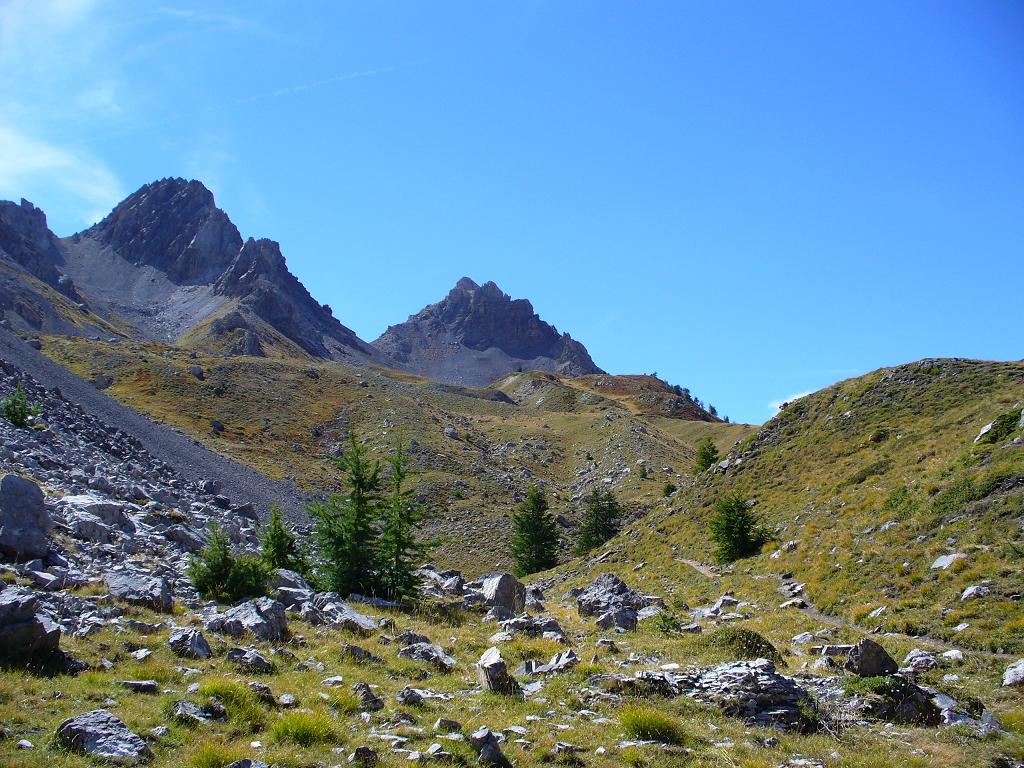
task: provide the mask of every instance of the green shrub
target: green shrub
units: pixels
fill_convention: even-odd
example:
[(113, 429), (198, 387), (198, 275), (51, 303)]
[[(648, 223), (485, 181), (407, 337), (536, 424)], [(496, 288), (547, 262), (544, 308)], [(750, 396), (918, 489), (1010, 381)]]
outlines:
[(221, 701), (227, 711), (229, 720), (237, 731), (247, 733), (257, 733), (266, 726), (267, 713), (254, 692), (242, 683), (226, 678), (220, 677), (201, 682), (198, 693), (203, 697), (216, 697)]
[(322, 712), (301, 712), (297, 711), (285, 714), (271, 726), (269, 733), (272, 740), (278, 743), (291, 743), (306, 748), (316, 744), (337, 742), (340, 737), (332, 718)]
[(726, 626), (717, 629), (701, 637), (698, 641), (698, 647), (719, 651), (731, 659), (752, 660), (759, 658), (765, 658), (780, 666), (784, 664), (784, 659), (778, 650), (765, 638), (755, 631), (743, 628)]
[(29, 419), (39, 415), (41, 411), (40, 406), (29, 403), (20, 380), (14, 392), (0, 402), (0, 416), (2, 416), (15, 426), (21, 428), (27, 426)]
[(188, 758), (188, 768), (224, 768), (234, 762), (244, 759), (248, 756), (246, 751), (242, 750), (240, 747), (213, 741), (208, 741), (201, 744)]
[(528, 490), (525, 500), (513, 511), (512, 522), (513, 534), (510, 547), (513, 563), (513, 573), (517, 576), (524, 576), (554, 567), (558, 563), (559, 535), (556, 521), (549, 511), (549, 506), (544, 492), (536, 485)]
[(249, 597), (267, 595), (270, 567), (257, 555), (237, 555), (230, 546), (227, 536), (219, 526), (212, 524), (207, 544), (198, 554), (191, 557), (187, 572), (197, 590), (208, 598), (232, 602)]
[(675, 493), (678, 489), (674, 483), (669, 482), (664, 485), (663, 491), (663, 497), (669, 497)]
[(640, 706), (627, 706), (620, 712), (620, 720), (625, 736), (630, 739), (643, 740), (651, 740), (676, 745), (684, 745), (691, 739), (679, 721), (657, 709)]
[(297, 572), (304, 576), (309, 574), (309, 565), (305, 556), (299, 547), (293, 531), (285, 524), (280, 507), (275, 504), (271, 509), (270, 516), (261, 538), (261, 557), (271, 570), (285, 569)]
[(714, 555), (717, 562), (728, 563), (757, 553), (769, 537), (760, 524), (759, 518), (743, 497), (735, 494), (729, 494), (719, 499), (715, 504), (713, 516), (709, 523), (709, 536), (716, 545)]
[(705, 471), (719, 461), (719, 453), (713, 441), (710, 437), (706, 437), (699, 442), (696, 449), (695, 466), (696, 473), (700, 473)]
[(996, 418), (992, 423), (992, 427), (978, 442), (982, 444), (991, 444), (1002, 441), (1010, 436), (1019, 429), (1022, 409), (1018, 408), (1003, 414)]

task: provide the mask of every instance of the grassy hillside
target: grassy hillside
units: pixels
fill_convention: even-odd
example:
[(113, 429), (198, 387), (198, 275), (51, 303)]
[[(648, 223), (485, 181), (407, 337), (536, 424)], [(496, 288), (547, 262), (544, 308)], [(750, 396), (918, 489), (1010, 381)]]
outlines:
[[(795, 402), (731, 452), (728, 471), (710, 470), (614, 543), (619, 556), (632, 561), (646, 561), (651, 572), (678, 574), (681, 558), (710, 562), (712, 547), (705, 531), (715, 500), (732, 491), (752, 501), (776, 537), (759, 556), (743, 560), (727, 570), (766, 580), (775, 586), (784, 573), (806, 584), (807, 598), (824, 612), (866, 629), (893, 631), (990, 651), (1024, 652), (1024, 577), (1024, 452), (1019, 412), (1024, 398), (1024, 364), (930, 359), (845, 381)], [(964, 588), (981, 583), (992, 590), (985, 598), (960, 601)], [(949, 554), (966, 555), (947, 569), (931, 568), (937, 557)], [(973, 442), (983, 426), (998, 419), (1002, 423), (979, 442)]]
[[(113, 381), (107, 392), (127, 404), (198, 439), (209, 448), (254, 467), (273, 478), (291, 477), (310, 492), (333, 489), (339, 477), (329, 461), (352, 429), (383, 454), (401, 435), (409, 442), (423, 492), (435, 501), (441, 513), (430, 531), (443, 539), (436, 560), (472, 572), (507, 566), (508, 515), (532, 482), (545, 486), (553, 507), (567, 521), (567, 545), (573, 538), (571, 526), (580, 516), (579, 499), (595, 484), (612, 488), (635, 520), (659, 503), (667, 481), (681, 487), (692, 479), (693, 446), (702, 436), (711, 435), (724, 451), (753, 428), (714, 421), (684, 421), (670, 408), (666, 415), (658, 403), (679, 400), (665, 384), (646, 376), (640, 384), (609, 376), (572, 380), (548, 374), (518, 374), (487, 390), (446, 386), (391, 371), (292, 358), (208, 357), (175, 347), (125, 342), (110, 344), (82, 339), (45, 338), (43, 352), (88, 380), (102, 374)], [(195, 365), (202, 369), (201, 378), (190, 371)]]

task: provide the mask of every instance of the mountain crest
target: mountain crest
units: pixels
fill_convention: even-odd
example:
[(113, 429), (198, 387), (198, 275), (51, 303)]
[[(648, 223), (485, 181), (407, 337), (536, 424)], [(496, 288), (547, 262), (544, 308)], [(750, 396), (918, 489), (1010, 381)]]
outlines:
[(481, 285), (464, 276), (440, 302), (428, 306), (402, 324), (390, 327), (373, 345), (392, 359), (415, 372), (451, 384), (485, 385), (507, 373), (520, 369), (552, 371), (572, 376), (602, 372), (594, 363), (585, 347), (540, 318), (527, 299), (512, 299), (491, 280)]

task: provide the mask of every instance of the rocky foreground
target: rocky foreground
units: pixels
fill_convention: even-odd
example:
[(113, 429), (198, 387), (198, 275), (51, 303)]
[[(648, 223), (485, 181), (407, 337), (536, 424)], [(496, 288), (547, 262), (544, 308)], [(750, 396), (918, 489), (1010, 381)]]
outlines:
[[(274, 573), (271, 596), (224, 606), (202, 600), (185, 574), (189, 556), (203, 546), (211, 524), (220, 524), (238, 549), (256, 549), (261, 528), (252, 504), (220, 494), (216, 483), (186, 480), (131, 436), (85, 413), (54, 393), (34, 387), (45, 414), (25, 430), (0, 421), (0, 555), (1, 764), (42, 766), (56, 750), (68, 760), (223, 766), (372, 764), (399, 761), (436, 762), (617, 764), (686, 760), (719, 765), (721, 756), (748, 765), (886, 765), (917, 758), (966, 765), (972, 753), (1001, 766), (1022, 766), (1018, 721), (1005, 722), (963, 684), (966, 674), (985, 679), (997, 663), (1006, 692), (1024, 686), (1024, 662), (951, 649), (912, 647), (898, 663), (891, 653), (906, 639), (879, 637), (843, 642), (834, 627), (796, 633), (782, 653), (759, 633), (776, 615), (763, 604), (728, 593), (693, 609), (676, 599), (644, 593), (610, 572), (574, 585), (552, 578), (528, 586), (505, 572), (472, 578), (424, 565), (422, 604), (413, 612), (370, 598), (317, 591), (296, 572)], [(799, 587), (791, 587), (780, 616), (799, 609)]]

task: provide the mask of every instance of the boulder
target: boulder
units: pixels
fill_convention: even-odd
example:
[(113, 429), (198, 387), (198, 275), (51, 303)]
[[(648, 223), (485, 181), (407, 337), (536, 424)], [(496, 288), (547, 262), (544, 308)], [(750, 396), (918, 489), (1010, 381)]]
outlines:
[(1009, 665), (1004, 672), (1001, 684), (1005, 687), (1024, 687), (1024, 658)]
[(126, 763), (146, 761), (152, 758), (152, 753), (142, 738), (129, 730), (125, 723), (105, 709), (98, 709), (65, 720), (57, 729), (55, 739), (57, 743), (70, 751), (107, 761)]
[(384, 702), (378, 697), (374, 693), (368, 684), (364, 682), (352, 685), (352, 691), (355, 695), (359, 703), (357, 708), (361, 711), (368, 712), (378, 711), (384, 708)]
[(106, 574), (105, 580), (111, 595), (120, 600), (133, 604), (142, 606), (166, 613), (170, 613), (173, 608), (173, 594), (169, 585), (164, 579), (136, 573), (120, 572)]
[(476, 595), (483, 604), (491, 608), (498, 607), (506, 609), (514, 615), (525, 610), (526, 590), (523, 584), (510, 573), (491, 573), (475, 581), (465, 585), (465, 590), (472, 595)]
[(931, 569), (934, 570), (940, 569), (945, 570), (951, 567), (954, 563), (967, 558), (967, 555), (963, 553), (953, 553), (937, 557), (931, 565)]
[(377, 765), (379, 761), (379, 757), (376, 751), (370, 747), (365, 745), (359, 745), (348, 757), (348, 763), (355, 766), (361, 766), (364, 768), (372, 768)]
[(844, 669), (862, 677), (873, 677), (894, 674), (898, 668), (896, 662), (885, 650), (882, 646), (869, 638), (864, 638), (853, 646), (844, 665)]
[(54, 525), (45, 506), (42, 490), (35, 483), (14, 473), (7, 473), (0, 480), (0, 554), (16, 560), (25, 560), (45, 556), (49, 548), (48, 533)]
[(188, 658), (201, 659), (209, 658), (212, 654), (211, 647), (201, 632), (193, 627), (173, 628), (168, 639), (168, 643), (174, 653), (179, 656)]
[(457, 664), (456, 660), (447, 654), (437, 645), (427, 642), (418, 642), (400, 649), (397, 653), (401, 657), (417, 661), (430, 663), (442, 672), (450, 672)]
[(497, 738), (488, 727), (483, 726), (471, 734), (469, 738), (470, 745), (478, 755), (481, 764), (489, 766), (496, 766), (504, 768), (510, 764), (501, 749)]
[(973, 599), (978, 599), (986, 597), (991, 594), (991, 588), (985, 585), (974, 585), (966, 587), (961, 594), (960, 599), (962, 601)]
[(633, 627), (635, 627), (635, 613), (650, 603), (633, 590), (617, 576), (606, 573), (600, 575), (596, 580), (576, 594), (577, 611), (581, 617), (601, 616), (623, 610), (632, 611), (634, 615)]
[(80, 494), (82, 495), (66, 496), (61, 500), (61, 504), (70, 510), (81, 512), (99, 519), (105, 524), (127, 532), (135, 531), (135, 526), (122, 504), (94, 494)]
[(227, 651), (226, 658), (237, 665), (240, 670), (244, 672), (258, 674), (268, 674), (274, 672), (274, 664), (264, 656), (254, 647), (246, 648), (233, 648)]
[(277, 569), (271, 578), (271, 587), (275, 589), (287, 588), (312, 592), (312, 588), (304, 578), (298, 573), (294, 571), (286, 569)]
[(596, 624), (599, 628), (606, 629), (616, 628), (631, 631), (635, 630), (638, 622), (638, 612), (629, 608), (617, 608), (601, 614), (596, 620)]
[(287, 620), (284, 607), (280, 602), (271, 598), (265, 597), (247, 601), (211, 618), (206, 625), (208, 630), (237, 637), (250, 633), (258, 639), (267, 641), (283, 639), (287, 634)]
[(522, 690), (516, 680), (508, 673), (507, 666), (497, 647), (492, 647), (485, 651), (476, 665), (478, 681), (485, 690), (504, 695), (522, 695)]
[(38, 600), (32, 591), (22, 587), (12, 586), (0, 591), (0, 658), (8, 659), (26, 657), (42, 654), (52, 654), (58, 652), (61, 629), (49, 616), (38, 611)]
[(915, 648), (909, 652), (903, 661), (904, 666), (918, 672), (934, 669), (938, 667), (938, 661), (934, 653)]

